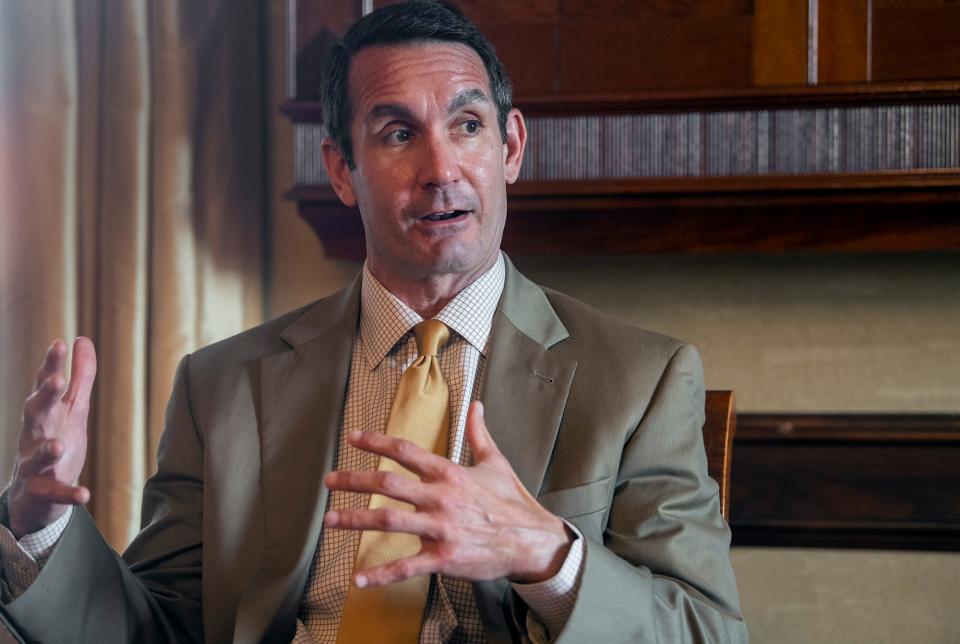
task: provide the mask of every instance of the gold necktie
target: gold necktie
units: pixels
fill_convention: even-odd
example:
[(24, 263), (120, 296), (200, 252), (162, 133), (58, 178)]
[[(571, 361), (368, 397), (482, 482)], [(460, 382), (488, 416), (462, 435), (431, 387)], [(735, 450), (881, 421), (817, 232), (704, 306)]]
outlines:
[[(434, 453), (443, 456), (447, 454), (449, 416), (449, 390), (440, 370), (437, 353), (449, 338), (449, 329), (438, 320), (425, 320), (414, 327), (419, 356), (401, 376), (387, 425), (386, 434), (413, 442)], [(337, 639), (338, 644), (398, 643), (411, 644), (418, 642), (429, 589), (430, 575), (421, 576), (378, 588), (358, 588), (351, 583), (346, 598)], [(362, 533), (353, 572), (381, 565), (416, 554), (420, 549), (420, 539), (416, 535), (367, 530)], [(369, 509), (400, 508), (407, 511), (415, 510), (411, 505), (375, 494), (370, 498)], [(391, 459), (381, 456), (378, 471), (395, 472), (411, 478), (417, 477)]]

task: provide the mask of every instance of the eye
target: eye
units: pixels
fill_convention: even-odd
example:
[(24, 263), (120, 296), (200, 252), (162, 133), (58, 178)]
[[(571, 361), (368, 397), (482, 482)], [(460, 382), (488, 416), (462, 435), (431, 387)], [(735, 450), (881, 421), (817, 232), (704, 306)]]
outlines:
[(398, 128), (388, 132), (384, 137), (384, 142), (388, 145), (400, 145), (407, 142), (412, 138), (413, 134), (411, 130), (404, 128)]
[(476, 119), (472, 119), (462, 122), (459, 126), (460, 130), (465, 134), (469, 136), (474, 136), (478, 134), (483, 126), (480, 120)]

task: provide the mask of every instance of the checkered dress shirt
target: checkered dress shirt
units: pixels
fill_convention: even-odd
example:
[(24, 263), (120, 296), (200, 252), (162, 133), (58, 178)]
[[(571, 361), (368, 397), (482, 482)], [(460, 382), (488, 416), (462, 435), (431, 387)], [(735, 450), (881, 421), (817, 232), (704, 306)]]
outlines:
[(70, 520), (73, 510), (72, 506), (57, 520), (42, 530), (24, 536), (18, 541), (7, 527), (8, 523), (7, 499), (5, 494), (1, 512), (4, 526), (0, 526), (0, 557), (2, 557), (2, 570), (11, 598), (3, 597), (4, 602), (19, 596), (31, 585), (50, 556), (60, 536)]

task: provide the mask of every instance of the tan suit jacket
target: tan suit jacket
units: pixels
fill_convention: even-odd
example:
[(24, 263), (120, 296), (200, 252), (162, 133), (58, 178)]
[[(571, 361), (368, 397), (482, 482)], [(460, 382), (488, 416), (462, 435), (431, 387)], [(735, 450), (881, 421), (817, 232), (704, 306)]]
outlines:
[[(120, 559), (105, 546), (88, 514), (78, 511), (36, 582), (4, 610), (29, 638), (44, 641), (192, 641), (225, 642), (290, 641), (328, 498), (321, 479), (333, 466), (359, 306), (359, 279), (347, 290), (190, 355), (179, 365), (159, 452), (159, 471), (145, 486), (142, 531)], [(558, 642), (741, 642), (747, 639), (728, 555), (729, 531), (720, 515), (716, 485), (708, 477), (700, 429), (703, 421), (703, 378), (697, 351), (673, 339), (625, 326), (566, 296), (541, 289), (519, 274), (508, 260), (505, 290), (494, 319), (483, 396), (489, 430), (527, 488), (546, 508), (576, 524), (587, 539), (582, 583), (573, 612)], [(520, 641), (526, 610), (504, 579), (474, 584), (478, 605), (490, 643)]]

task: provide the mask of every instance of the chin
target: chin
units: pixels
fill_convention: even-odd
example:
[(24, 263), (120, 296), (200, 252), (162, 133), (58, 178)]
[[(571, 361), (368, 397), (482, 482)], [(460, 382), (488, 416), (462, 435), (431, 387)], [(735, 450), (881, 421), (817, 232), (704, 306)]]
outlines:
[(429, 262), (432, 274), (465, 274), (474, 272), (481, 268), (485, 268), (485, 264), (489, 263), (490, 251), (475, 249), (469, 250), (459, 243), (454, 243), (435, 249)]

